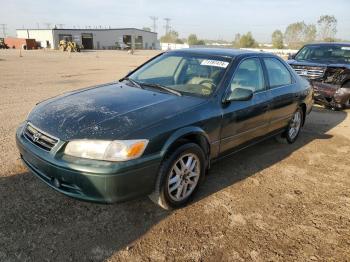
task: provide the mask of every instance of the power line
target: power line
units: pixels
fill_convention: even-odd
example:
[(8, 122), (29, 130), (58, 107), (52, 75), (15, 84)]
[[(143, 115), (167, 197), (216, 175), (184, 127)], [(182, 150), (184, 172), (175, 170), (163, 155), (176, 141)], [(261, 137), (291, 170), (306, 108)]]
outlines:
[(167, 35), (170, 31), (170, 27), (171, 29), (170, 23), (171, 19), (169, 18), (164, 18), (165, 22), (166, 20), (165, 29)]
[(153, 22), (153, 32), (156, 32), (157, 30), (157, 23), (158, 17), (152, 16), (150, 16), (150, 18)]
[(7, 28), (7, 24), (0, 24), (1, 30), (2, 28), (2, 32), (4, 39), (7, 35), (6, 32)]

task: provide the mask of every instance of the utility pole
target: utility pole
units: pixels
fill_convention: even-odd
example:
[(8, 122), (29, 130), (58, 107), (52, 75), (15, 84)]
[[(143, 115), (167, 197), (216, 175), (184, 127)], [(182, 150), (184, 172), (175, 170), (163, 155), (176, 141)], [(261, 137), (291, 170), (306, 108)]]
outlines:
[(152, 16), (150, 16), (150, 18), (153, 22), (153, 32), (156, 32), (157, 30), (157, 23), (158, 17)]
[(167, 35), (170, 31), (170, 27), (171, 29), (170, 24), (171, 19), (169, 18), (164, 18), (164, 19), (166, 22), (165, 28), (166, 34)]
[(6, 36), (7, 24), (0, 24), (0, 26), (2, 30), (3, 37), (6, 38), (7, 34)]

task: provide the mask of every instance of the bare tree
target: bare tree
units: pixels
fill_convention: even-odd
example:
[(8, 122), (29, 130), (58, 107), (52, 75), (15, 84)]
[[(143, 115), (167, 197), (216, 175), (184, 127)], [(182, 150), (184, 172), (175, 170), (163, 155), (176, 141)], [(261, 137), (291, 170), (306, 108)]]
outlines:
[(290, 48), (299, 48), (303, 45), (314, 41), (316, 37), (316, 26), (312, 24), (307, 25), (303, 22), (298, 22), (296, 23), (290, 24), (286, 29), (284, 36), (285, 42), (288, 46)]
[(318, 25), (319, 39), (323, 41), (331, 40), (334, 39), (337, 32), (337, 19), (332, 15), (333, 16), (328, 15), (324, 15), (320, 17), (317, 23)]
[(235, 36), (233, 43), (233, 45), (234, 47), (239, 48), (241, 35), (240, 33), (237, 33)]

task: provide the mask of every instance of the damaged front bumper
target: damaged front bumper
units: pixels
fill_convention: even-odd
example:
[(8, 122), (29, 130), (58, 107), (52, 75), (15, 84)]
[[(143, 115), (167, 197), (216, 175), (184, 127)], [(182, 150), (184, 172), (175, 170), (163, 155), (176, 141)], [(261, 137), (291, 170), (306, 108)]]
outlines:
[(344, 88), (337, 86), (329, 84), (327, 84), (319, 82), (313, 82), (312, 84), (314, 91), (314, 97), (315, 103), (323, 105), (334, 108), (342, 108), (343, 106), (346, 102), (350, 95), (350, 91), (348, 88)]

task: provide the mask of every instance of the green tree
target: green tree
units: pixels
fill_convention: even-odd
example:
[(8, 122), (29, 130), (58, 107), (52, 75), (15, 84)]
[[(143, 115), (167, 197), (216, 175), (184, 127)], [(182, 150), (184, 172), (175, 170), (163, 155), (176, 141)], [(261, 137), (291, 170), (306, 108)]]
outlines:
[(310, 43), (315, 41), (316, 40), (317, 30), (315, 25), (314, 24), (310, 24), (306, 26), (304, 33), (304, 42), (306, 43)]
[(289, 48), (293, 48), (298, 49), (303, 45), (307, 43), (313, 42), (315, 40), (317, 31), (315, 25), (311, 24), (308, 25), (303, 22), (299, 22), (291, 24), (286, 28), (286, 30), (284, 36), (285, 42), (288, 46)]
[(176, 39), (175, 42), (177, 44), (184, 44), (184, 41), (181, 39)]
[(187, 41), (189, 45), (205, 45), (205, 44), (204, 40), (200, 40), (198, 39), (196, 34), (190, 34), (188, 37)]
[(178, 32), (177, 32), (173, 30), (172, 30), (168, 32), (169, 33), (165, 35), (160, 38), (160, 42), (167, 43), (176, 43), (176, 39), (177, 40), (179, 36)]
[(283, 33), (279, 30), (275, 30), (272, 35), (272, 44), (274, 48), (279, 49), (283, 49), (284, 46), (283, 41)]
[(337, 19), (332, 15), (333, 16), (328, 15), (324, 15), (320, 17), (317, 23), (318, 27), (319, 37), (320, 40), (325, 41), (329, 40), (334, 41), (335, 36), (337, 32)]
[(189, 45), (197, 45), (198, 39), (196, 35), (197, 34), (191, 34), (188, 36), (188, 40), (187, 40)]
[(249, 32), (245, 34), (240, 37), (239, 43), (239, 47), (243, 47), (250, 48), (257, 47), (258, 45), (254, 38), (253, 37), (251, 32)]

